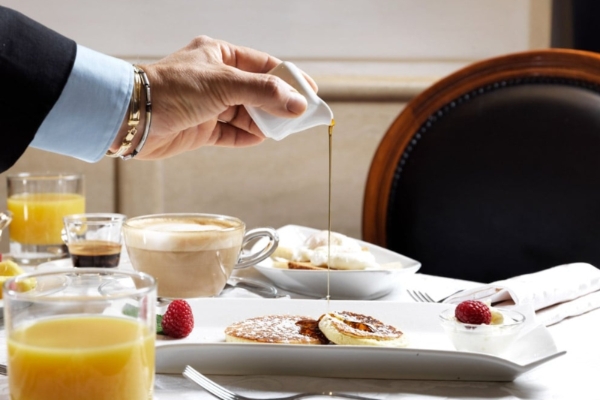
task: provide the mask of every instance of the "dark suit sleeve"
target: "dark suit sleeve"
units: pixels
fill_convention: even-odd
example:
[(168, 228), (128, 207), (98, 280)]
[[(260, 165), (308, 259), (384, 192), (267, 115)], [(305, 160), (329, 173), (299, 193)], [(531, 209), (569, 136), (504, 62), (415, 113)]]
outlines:
[(72, 69), (76, 54), (76, 46), (75, 42), (49, 29), (13, 10), (0, 6), (0, 173), (13, 165), (23, 153), (33, 139), (38, 129), (58, 99), (66, 83)]

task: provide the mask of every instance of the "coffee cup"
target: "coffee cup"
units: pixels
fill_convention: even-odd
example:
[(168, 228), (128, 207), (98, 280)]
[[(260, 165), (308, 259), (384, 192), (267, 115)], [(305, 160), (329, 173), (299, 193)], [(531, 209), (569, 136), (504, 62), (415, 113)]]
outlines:
[[(246, 231), (246, 224), (238, 218), (223, 215), (192, 213), (168, 213), (147, 215), (127, 219), (123, 225), (123, 237), (128, 254), (134, 269), (154, 276), (158, 283), (158, 296), (166, 298), (187, 298), (210, 297), (219, 295), (225, 286), (234, 269), (245, 268), (256, 264), (270, 256), (278, 245), (278, 235), (274, 228), (257, 228)], [(269, 239), (260, 241), (266, 245), (257, 249), (254, 245), (250, 254), (242, 253), (247, 244), (263, 237)]]

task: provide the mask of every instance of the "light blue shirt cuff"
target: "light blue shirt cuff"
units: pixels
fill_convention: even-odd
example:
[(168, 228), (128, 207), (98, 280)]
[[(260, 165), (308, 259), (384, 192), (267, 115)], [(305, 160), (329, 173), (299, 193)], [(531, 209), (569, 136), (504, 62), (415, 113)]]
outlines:
[(128, 108), (133, 86), (133, 69), (130, 63), (93, 51), (78, 44), (75, 62), (71, 73), (60, 97), (40, 127), (31, 144), (32, 147), (70, 156), (89, 162), (97, 162), (104, 156), (117, 134)]

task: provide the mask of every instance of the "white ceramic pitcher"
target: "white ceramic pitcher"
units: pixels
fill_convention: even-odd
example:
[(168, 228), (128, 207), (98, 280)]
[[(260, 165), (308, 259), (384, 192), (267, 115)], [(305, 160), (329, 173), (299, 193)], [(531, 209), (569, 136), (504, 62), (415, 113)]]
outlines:
[(304, 77), (301, 71), (292, 62), (283, 62), (268, 72), (268, 73), (279, 77), (296, 89), (301, 94), (306, 98), (308, 104), (305, 112), (300, 116), (296, 118), (288, 118), (278, 117), (258, 108), (250, 107), (245, 107), (257, 125), (266, 136), (275, 140), (280, 140), (294, 133), (302, 131), (320, 125), (331, 125), (333, 120), (333, 113), (327, 104), (320, 98), (317, 95)]

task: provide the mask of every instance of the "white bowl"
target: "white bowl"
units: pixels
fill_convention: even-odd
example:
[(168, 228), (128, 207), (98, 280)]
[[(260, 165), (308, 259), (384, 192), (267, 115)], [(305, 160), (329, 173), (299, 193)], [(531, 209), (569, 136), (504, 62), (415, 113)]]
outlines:
[(496, 309), (503, 314), (504, 320), (502, 324), (494, 325), (486, 325), (466, 324), (458, 321), (455, 317), (455, 309), (451, 308), (442, 312), (439, 316), (442, 326), (456, 349), (460, 351), (483, 353), (495, 355), (499, 355), (508, 349), (511, 344), (516, 340), (523, 325), (526, 319), (524, 315), (516, 311), (504, 309)]
[[(284, 269), (274, 267), (271, 259), (264, 260), (256, 265), (255, 269), (274, 283), (278, 287), (288, 291), (312, 297), (326, 297), (328, 290), (332, 300), (368, 300), (380, 298), (403, 286), (407, 280), (419, 270), (421, 263), (408, 257), (360, 240), (355, 240), (363, 247), (369, 248), (375, 259), (379, 264), (394, 263), (402, 264), (402, 268), (388, 269), (353, 270), (306, 270)], [(276, 230), (280, 236), (280, 245), (286, 236), (299, 237), (307, 237), (321, 230), (297, 225), (287, 225)], [(261, 242), (255, 245), (262, 246)]]

